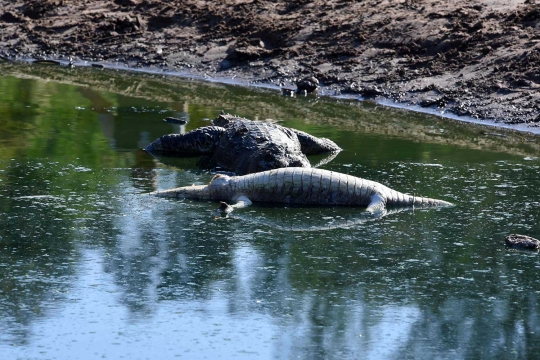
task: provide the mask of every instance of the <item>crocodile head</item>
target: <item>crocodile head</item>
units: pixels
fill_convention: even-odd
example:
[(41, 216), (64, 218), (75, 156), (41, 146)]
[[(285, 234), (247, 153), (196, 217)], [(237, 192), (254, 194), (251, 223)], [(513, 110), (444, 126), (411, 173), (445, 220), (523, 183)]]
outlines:
[(231, 197), (230, 177), (222, 174), (217, 174), (212, 179), (208, 185), (193, 185), (166, 190), (156, 191), (150, 194), (160, 197), (164, 197), (184, 199), (205, 200), (211, 200), (215, 201), (220, 200), (229, 200)]

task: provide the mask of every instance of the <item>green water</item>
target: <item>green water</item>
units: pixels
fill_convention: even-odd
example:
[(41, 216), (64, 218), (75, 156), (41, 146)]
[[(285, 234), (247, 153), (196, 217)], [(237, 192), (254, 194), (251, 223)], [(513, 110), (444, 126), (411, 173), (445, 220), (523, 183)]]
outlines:
[[(325, 359), (534, 359), (540, 351), (540, 254), (504, 248), (505, 235), (518, 232), (540, 238), (540, 179), (539, 138), (346, 100), (283, 97), (274, 91), (243, 88), (160, 76), (118, 72), (0, 64), (0, 337), (1, 359), (174, 359)], [(456, 207), (437, 210), (399, 212), (369, 222), (360, 221), (361, 208), (291, 208), (260, 205), (233, 212), (232, 217), (215, 219), (216, 204), (158, 199), (143, 195), (153, 190), (207, 182), (214, 173), (197, 167), (197, 158), (161, 162), (139, 150), (160, 135), (206, 126), (222, 109), (250, 118), (278, 120), (282, 124), (332, 139), (345, 150), (324, 168), (375, 180), (400, 191), (452, 201)], [(185, 129), (162, 122), (165, 116), (190, 116)]]

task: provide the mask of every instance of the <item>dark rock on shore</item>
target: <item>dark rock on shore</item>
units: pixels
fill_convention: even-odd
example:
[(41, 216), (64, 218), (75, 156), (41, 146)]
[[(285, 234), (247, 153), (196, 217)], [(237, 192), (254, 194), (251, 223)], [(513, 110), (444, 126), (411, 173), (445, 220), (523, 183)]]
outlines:
[(319, 80), (312, 76), (311, 77), (307, 77), (303, 79), (296, 82), (297, 88), (297, 93), (315, 93), (318, 91), (319, 85)]

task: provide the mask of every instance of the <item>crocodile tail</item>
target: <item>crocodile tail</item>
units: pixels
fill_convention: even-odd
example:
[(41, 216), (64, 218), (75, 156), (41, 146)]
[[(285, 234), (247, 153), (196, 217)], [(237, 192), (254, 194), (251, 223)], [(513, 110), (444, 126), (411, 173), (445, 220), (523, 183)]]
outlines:
[(210, 154), (214, 152), (215, 146), (220, 136), (225, 132), (225, 128), (214, 126), (208, 126), (193, 130), (185, 134), (170, 134), (162, 136), (147, 146), (144, 150), (150, 153), (156, 154), (173, 155), (189, 155)]
[(408, 206), (412, 206), (420, 208), (435, 207), (440, 207), (453, 206), (453, 204), (449, 202), (442, 200), (425, 197), (406, 194), (394, 190), (390, 190), (390, 194), (387, 194), (386, 203), (387, 206), (403, 207)]
[(449, 202), (442, 200), (425, 197), (420, 197), (412, 196), (413, 198), (413, 206), (422, 208), (423, 207), (444, 207), (453, 206), (453, 204)]

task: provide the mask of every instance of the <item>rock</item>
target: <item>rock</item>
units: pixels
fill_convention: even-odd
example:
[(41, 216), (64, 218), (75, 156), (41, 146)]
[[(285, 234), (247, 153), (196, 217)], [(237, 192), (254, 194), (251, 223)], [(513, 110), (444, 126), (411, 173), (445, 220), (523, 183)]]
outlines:
[(386, 94), (386, 92), (382, 89), (377, 86), (367, 86), (360, 90), (360, 93), (365, 97), (385, 96)]
[(114, 0), (114, 3), (118, 5), (125, 6), (136, 6), (140, 4), (142, 2), (139, 0)]
[(288, 97), (294, 97), (295, 95), (295, 93), (293, 89), (282, 88), (281, 91), (282, 95)]
[(312, 76), (313, 77), (307, 77), (299, 81), (296, 81), (297, 89), (297, 93), (301, 94), (305, 91), (307, 93), (312, 93), (317, 92), (317, 91), (319, 87), (319, 80), (316, 78)]
[(39, 59), (37, 59), (32, 62), (32, 63), (36, 64), (53, 65), (61, 65), (61, 63), (55, 60)]
[(227, 51), (228, 55), (227, 55), (226, 59), (241, 62), (243, 62), (251, 60), (255, 60), (268, 55), (272, 52), (258, 46), (248, 45), (246, 46), (238, 46), (232, 47)]
[(447, 105), (447, 102), (444, 97), (440, 97), (436, 98), (426, 97), (419, 102), (419, 106), (424, 107), (430, 107), (432, 106), (443, 107)]
[(510, 234), (505, 238), (505, 242), (506, 246), (516, 248), (526, 249), (530, 249), (535, 250), (540, 249), (540, 240), (524, 235), (514, 234)]
[(185, 118), (167, 117), (163, 120), (163, 121), (167, 123), (180, 125), (184, 125), (187, 124), (187, 120)]
[(22, 22), (25, 20), (20, 18), (22, 17), (13, 12), (7, 11), (1, 16), (0, 15), (0, 20), (9, 23), (13, 23)]

